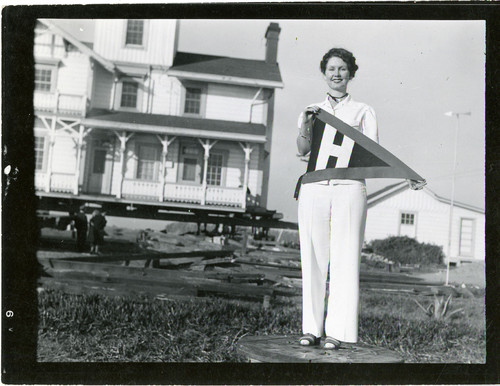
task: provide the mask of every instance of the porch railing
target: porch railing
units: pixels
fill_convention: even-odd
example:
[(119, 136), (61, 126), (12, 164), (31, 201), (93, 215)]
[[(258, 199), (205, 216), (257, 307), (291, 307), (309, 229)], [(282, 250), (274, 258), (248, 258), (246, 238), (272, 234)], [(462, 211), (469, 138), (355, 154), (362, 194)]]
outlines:
[[(149, 201), (160, 201), (161, 186), (160, 182), (149, 181), (130, 179), (124, 179), (122, 187), (122, 197), (126, 198)], [(201, 185), (187, 185), (167, 183), (163, 193), (163, 200), (172, 202), (202, 204), (203, 188)], [(226, 206), (241, 207), (245, 197), (243, 189), (239, 188), (227, 188), (208, 186), (206, 193), (205, 204)], [(61, 173), (53, 172), (50, 178), (50, 191), (54, 192), (73, 193), (75, 186), (75, 175), (70, 173)], [(35, 172), (35, 190), (45, 190), (47, 185), (48, 175), (42, 172)]]
[(87, 103), (87, 99), (86, 95), (71, 94), (63, 93), (55, 93), (36, 91), (35, 90), (33, 99), (34, 107), (36, 110), (82, 116), (86, 115)]
[(234, 206), (241, 207), (244, 197), (244, 193), (243, 189), (233, 188), (226, 188), (208, 186), (206, 196), (206, 204), (225, 205), (229, 205)]
[(167, 184), (166, 184), (164, 191), (164, 200), (169, 201), (191, 203), (201, 203), (202, 199), (203, 190), (202, 186), (194, 185)]
[(59, 173), (55, 172), (51, 174), (50, 183), (50, 191), (57, 192), (72, 193), (74, 189), (75, 179), (75, 174), (69, 173)]
[(34, 178), (34, 184), (35, 190), (45, 190), (47, 183), (47, 174), (43, 172), (39, 172), (35, 171)]
[(159, 195), (160, 191), (160, 183), (158, 182), (142, 180), (124, 179), (122, 187), (122, 193), (123, 197), (128, 197), (141, 199), (148, 200), (158, 200)]

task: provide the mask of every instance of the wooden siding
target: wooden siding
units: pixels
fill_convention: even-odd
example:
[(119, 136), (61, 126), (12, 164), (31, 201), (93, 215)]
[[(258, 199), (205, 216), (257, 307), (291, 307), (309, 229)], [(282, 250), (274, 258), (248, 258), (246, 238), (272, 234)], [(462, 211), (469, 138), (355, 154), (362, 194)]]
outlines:
[[(65, 49), (62, 37), (48, 32), (41, 34), (35, 34), (34, 41), (34, 51), (33, 51), (35, 58), (41, 57), (44, 58), (56, 58), (61, 59), (65, 58)], [(45, 27), (41, 27), (41, 29), (45, 29)]]
[(52, 165), (52, 172), (55, 173), (74, 174), (75, 170), (76, 162), (76, 156), (75, 145), (72, 138), (69, 134), (65, 134), (62, 130), (58, 130), (58, 134), (53, 148), (54, 153)]
[(125, 47), (126, 20), (122, 19), (97, 19), (95, 25), (95, 29), (94, 50), (107, 59), (116, 61), (149, 64), (167, 66), (172, 66), (176, 43), (176, 29), (177, 21), (172, 19), (150, 19), (145, 21), (144, 30), (145, 43), (143, 47)]
[(88, 56), (77, 51), (69, 52), (67, 59), (64, 59), (64, 65), (59, 66), (58, 75), (58, 83), (57, 88), (59, 92), (63, 94), (86, 95), (90, 95), (90, 90), (87, 90), (88, 84), (87, 80), (90, 75), (90, 64)]
[(102, 67), (102, 66), (96, 63), (94, 65), (93, 95), (91, 99), (91, 104), (92, 108), (96, 108), (109, 109), (112, 97), (113, 79), (113, 75)]
[[(151, 81), (150, 85), (149, 80), (145, 82), (146, 85), (152, 93), (149, 104), (149, 111), (154, 114), (177, 115), (177, 101), (180, 97), (180, 82), (174, 78), (170, 77), (163, 71), (156, 70), (152, 72)], [(146, 102), (147, 107), (147, 96), (145, 96)]]
[[(253, 88), (240, 86), (216, 84), (209, 84), (208, 87), (206, 102), (206, 118), (211, 119), (219, 119), (236, 121), (241, 122), (250, 122), (250, 110), (251, 102), (259, 88)], [(253, 108), (252, 122), (257, 123), (265, 123), (262, 105), (258, 105)], [(262, 95), (258, 96), (261, 100)]]
[[(400, 217), (402, 212), (412, 212), (416, 214), (416, 239), (421, 242), (431, 243), (442, 246), (444, 253), (448, 255), (448, 233), (450, 205), (439, 201), (430, 194), (424, 191), (413, 191), (408, 189), (374, 205), (368, 211), (365, 239), (368, 242), (375, 239), (381, 239), (391, 236), (399, 235)], [(462, 218), (470, 218), (475, 220), (474, 237), (474, 252), (472, 258), (481, 260), (485, 258), (484, 239), (484, 214), (455, 206), (453, 213), (451, 247), (451, 258), (459, 256), (460, 222)]]

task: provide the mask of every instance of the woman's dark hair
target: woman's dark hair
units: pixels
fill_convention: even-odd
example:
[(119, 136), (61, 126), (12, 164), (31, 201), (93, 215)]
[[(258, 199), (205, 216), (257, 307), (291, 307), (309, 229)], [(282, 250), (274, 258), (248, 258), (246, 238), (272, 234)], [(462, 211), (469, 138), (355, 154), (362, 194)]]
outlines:
[(355, 62), (355, 58), (351, 52), (347, 50), (340, 48), (332, 48), (324, 55), (320, 63), (320, 69), (323, 74), (325, 74), (327, 62), (333, 57), (338, 57), (342, 59), (347, 64), (349, 72), (350, 78), (353, 79), (358, 67)]

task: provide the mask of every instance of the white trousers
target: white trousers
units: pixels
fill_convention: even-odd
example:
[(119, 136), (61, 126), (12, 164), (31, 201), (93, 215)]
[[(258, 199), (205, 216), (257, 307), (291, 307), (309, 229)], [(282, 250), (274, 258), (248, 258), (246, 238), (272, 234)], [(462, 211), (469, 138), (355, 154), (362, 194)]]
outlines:
[[(302, 316), (302, 325), (303, 333), (310, 333), (319, 338), (324, 333), (340, 341), (356, 343), (358, 336), (359, 284), (359, 271), (361, 248), (363, 243), (367, 208), (365, 183), (358, 181), (331, 181), (327, 182), (303, 184), (300, 191), (298, 207), (298, 217), (302, 270), (303, 305)], [(328, 266), (330, 275), (327, 313), (325, 318), (325, 301)]]

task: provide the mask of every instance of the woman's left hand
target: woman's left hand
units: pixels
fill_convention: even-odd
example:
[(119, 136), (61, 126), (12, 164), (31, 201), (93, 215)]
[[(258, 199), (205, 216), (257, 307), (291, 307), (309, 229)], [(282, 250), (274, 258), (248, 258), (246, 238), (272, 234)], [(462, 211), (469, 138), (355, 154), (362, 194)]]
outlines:
[(406, 180), (411, 190), (420, 190), (428, 183), (424, 180), (420, 181), (416, 180), (410, 180), (408, 179)]

